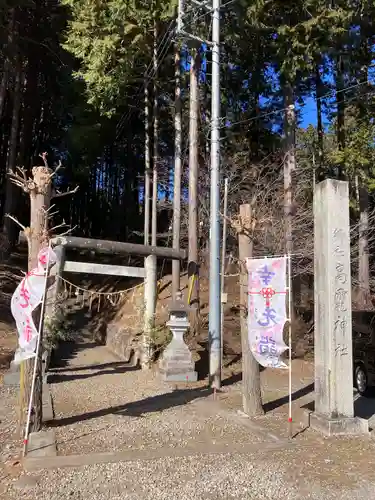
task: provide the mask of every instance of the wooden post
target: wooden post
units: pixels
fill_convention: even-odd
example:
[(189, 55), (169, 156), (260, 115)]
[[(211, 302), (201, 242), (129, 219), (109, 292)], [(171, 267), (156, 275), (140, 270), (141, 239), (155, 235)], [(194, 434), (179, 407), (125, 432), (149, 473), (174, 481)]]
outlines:
[(248, 275), (246, 265), (246, 259), (252, 256), (253, 246), (251, 236), (251, 207), (248, 203), (240, 206), (240, 222), (238, 231), (239, 243), (240, 277), (240, 316), (241, 332), (242, 354), (242, 374), (243, 406), (244, 412), (250, 416), (260, 415), (264, 413), (262, 406), (259, 365), (250, 351), (248, 337), (248, 323), (247, 319), (248, 303)]
[(193, 270), (193, 274), (190, 278), (192, 281), (192, 285), (190, 301), (191, 310), (190, 315), (190, 331), (195, 334), (199, 334), (199, 288), (198, 253), (198, 149), (198, 136), (199, 96), (199, 87), (200, 57), (198, 48), (191, 60), (190, 79), (190, 108), (189, 131), (189, 190), (188, 219), (188, 237), (189, 265)]
[(48, 215), (46, 211), (50, 206), (52, 195), (52, 170), (46, 167), (33, 167), (33, 177), (35, 188), (30, 191), (30, 223), (29, 246), (29, 260), (28, 265), (29, 271), (37, 266), (37, 259), (40, 249), (48, 245), (49, 238), (48, 229)]
[[(40, 249), (48, 245), (49, 238), (48, 231), (48, 215), (46, 211), (50, 206), (52, 195), (52, 170), (46, 167), (34, 167), (32, 172), (33, 174), (34, 188), (30, 192), (30, 222), (28, 268), (30, 270), (37, 266), (37, 259)], [(43, 365), (42, 360), (43, 350), (41, 347), (38, 354), (35, 383), (34, 403), (33, 408), (34, 412), (30, 429), (32, 431), (37, 431), (41, 430), (42, 424), (42, 396), (43, 374)], [(27, 387), (25, 394), (27, 394), (27, 402), (30, 397), (31, 381), (32, 377), (34, 360), (26, 361), (26, 378), (25, 383)], [(43, 339), (41, 338), (40, 345), (43, 346)], [(40, 335), (43, 335), (41, 330)]]
[[(48, 229), (49, 215), (48, 211), (51, 203), (51, 199), (64, 196), (75, 193), (78, 187), (72, 191), (61, 193), (53, 188), (53, 178), (61, 167), (61, 161), (53, 172), (49, 167), (47, 161), (47, 152), (40, 155), (43, 160), (45, 166), (35, 166), (32, 170), (32, 178), (27, 178), (27, 173), (24, 169), (20, 168), (15, 171), (11, 170), (8, 175), (12, 182), (29, 195), (30, 199), (30, 227), (26, 228), (11, 214), (5, 214), (11, 219), (19, 225), (23, 230), (28, 242), (28, 267), (29, 271), (38, 266), (37, 265), (39, 251), (49, 245), (49, 233)], [(39, 348), (34, 389), (35, 390), (33, 414), (30, 429), (31, 432), (40, 430), (42, 426), (42, 386), (43, 382), (42, 369), (42, 360), (43, 350)], [(27, 402), (30, 400), (31, 383), (33, 376), (34, 368), (33, 370), (34, 360), (26, 360), (23, 372), (25, 374), (22, 382), (24, 389), (23, 393)], [(40, 333), (42, 346), (42, 330)]]
[[(180, 237), (181, 215), (181, 187), (182, 165), (182, 113), (181, 90), (181, 69), (180, 52), (179, 43), (175, 44), (175, 79), (176, 83), (175, 92), (175, 143), (174, 184), (173, 207), (173, 247), (176, 251), (180, 249)], [(177, 294), (180, 290), (180, 261), (175, 259), (172, 263), (172, 298), (176, 301)]]

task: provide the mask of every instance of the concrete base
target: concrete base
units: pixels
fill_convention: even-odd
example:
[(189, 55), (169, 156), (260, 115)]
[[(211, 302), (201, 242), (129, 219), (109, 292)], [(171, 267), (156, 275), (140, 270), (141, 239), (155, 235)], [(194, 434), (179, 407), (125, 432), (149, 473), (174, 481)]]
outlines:
[(237, 455), (243, 455), (247, 457), (251, 454), (257, 456), (269, 453), (272, 455), (275, 451), (287, 451), (293, 449), (302, 449), (305, 453), (309, 446), (313, 449), (310, 444), (280, 440), (278, 441), (266, 442), (259, 448), (259, 442), (255, 443), (233, 443), (229, 445), (226, 443), (207, 443), (196, 441), (194, 446), (165, 446), (152, 449), (134, 449), (117, 452), (91, 453), (84, 455), (70, 455), (42, 458), (35, 458), (27, 456), (23, 459), (23, 465), (26, 471), (54, 470), (69, 467), (76, 468), (89, 465), (126, 462), (132, 467), (132, 462), (146, 461), (145, 468), (150, 460), (170, 459), (194, 457), (198, 455), (204, 460), (207, 456), (226, 455), (230, 454)]
[(48, 384), (43, 384), (42, 401), (42, 422), (45, 423), (52, 421), (54, 418), (53, 407), (52, 402), (52, 398), (50, 390)]
[(358, 417), (349, 418), (351, 417), (330, 418), (327, 416), (315, 413), (310, 414), (310, 424), (311, 428), (327, 436), (354, 435), (363, 435), (369, 433), (368, 421)]
[(197, 372), (196, 371), (192, 371), (183, 373), (179, 373), (167, 372), (160, 371), (161, 377), (162, 375), (162, 380), (168, 382), (196, 382), (198, 378)]
[(20, 385), (20, 366), (19, 364), (15, 364), (14, 361), (11, 361), (10, 366), (8, 370), (4, 375), (3, 380), (3, 385), (6, 386), (14, 386), (19, 387)]
[(3, 384), (4, 386), (13, 387), (19, 387), (20, 385), (20, 374), (16, 372), (9, 372), (9, 371), (4, 374), (3, 379)]
[(57, 455), (56, 442), (56, 438), (55, 433), (52, 429), (47, 431), (42, 431), (38, 432), (30, 433), (29, 438), (27, 449), (27, 456), (31, 458), (46, 457), (52, 457)]

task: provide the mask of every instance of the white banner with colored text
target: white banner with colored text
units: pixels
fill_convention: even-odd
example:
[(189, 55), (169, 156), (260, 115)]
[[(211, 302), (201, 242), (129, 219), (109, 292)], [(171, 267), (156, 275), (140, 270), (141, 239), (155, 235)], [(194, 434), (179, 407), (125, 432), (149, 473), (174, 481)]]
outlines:
[(49, 246), (41, 250), (38, 255), (38, 263), (37, 267), (28, 272), (19, 284), (12, 297), (11, 302), (11, 311), (16, 323), (19, 339), (19, 346), (15, 354), (14, 362), (19, 363), (27, 359), (33, 358), (35, 355), (38, 337), (38, 330), (33, 321), (32, 313), (42, 302), (46, 286), (46, 278), (47, 266), (50, 267), (56, 263), (57, 257), (53, 250)]
[(288, 348), (283, 339), (283, 332), (286, 319), (286, 302), (287, 292), (286, 271), (287, 257), (277, 257), (279, 258), (247, 259), (248, 279), (248, 328), (250, 349), (257, 362), (265, 367), (282, 368), (288, 367), (280, 358), (281, 354)]

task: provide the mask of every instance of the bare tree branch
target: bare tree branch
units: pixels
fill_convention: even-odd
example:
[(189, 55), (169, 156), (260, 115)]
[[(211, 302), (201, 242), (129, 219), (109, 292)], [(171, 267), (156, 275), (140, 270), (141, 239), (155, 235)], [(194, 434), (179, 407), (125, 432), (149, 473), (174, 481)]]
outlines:
[(66, 227), (67, 225), (63, 219), (63, 222), (51, 228), (50, 231), (51, 232), (59, 228)]
[(18, 173), (11, 170), (8, 171), (8, 175), (13, 183), (22, 189), (24, 192), (29, 193), (31, 189), (31, 187), (30, 183), (32, 183), (32, 180), (28, 180), (26, 176), (26, 174), (24, 170), (18, 167), (17, 170), (21, 171), (21, 175)]
[(52, 198), (56, 198), (63, 197), (65, 196), (74, 194), (78, 191), (79, 187), (80, 186), (76, 186), (73, 190), (69, 190), (65, 192), (61, 192), (57, 190), (56, 189), (52, 195)]
[(59, 162), (57, 166), (54, 171), (50, 174), (50, 179), (52, 179), (58, 172), (62, 167), (62, 163), (60, 159)]
[(39, 157), (43, 159), (44, 165), (46, 168), (50, 168), (49, 167), (47, 160), (47, 157), (48, 153), (46, 152), (39, 154)]
[(63, 233), (62, 233), (58, 235), (59, 237), (68, 235), (69, 234), (75, 230), (78, 226), (79, 225), (75, 225), (74, 227), (69, 229)]
[(16, 167), (16, 170), (20, 173), (22, 177), (26, 184), (28, 181), (26, 173), (26, 170), (22, 167)]
[(5, 214), (5, 217), (7, 217), (15, 222), (24, 232), (26, 231), (26, 227), (21, 224), (15, 217), (9, 214)]

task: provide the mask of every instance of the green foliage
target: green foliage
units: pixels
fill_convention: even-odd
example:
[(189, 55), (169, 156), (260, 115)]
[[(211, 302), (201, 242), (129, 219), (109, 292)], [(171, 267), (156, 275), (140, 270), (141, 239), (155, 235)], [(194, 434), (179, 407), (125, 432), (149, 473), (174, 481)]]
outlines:
[(354, 106), (347, 109), (345, 124), (345, 146), (342, 150), (337, 146), (333, 147), (328, 153), (327, 158), (333, 166), (344, 165), (345, 171), (348, 177), (352, 179), (357, 175), (363, 184), (368, 184), (369, 189), (374, 190), (375, 186), (374, 172), (375, 158), (375, 124), (367, 118), (361, 118), (358, 111)]
[[(142, 231), (141, 195), (143, 187), (144, 157), (144, 116), (143, 89), (146, 67), (152, 68), (154, 22), (157, 21), (159, 34), (157, 41), (161, 62), (158, 78), (160, 141), (160, 183), (170, 188), (173, 149), (174, 77), (172, 27), (178, 0), (63, 0), (62, 4), (7, 0), (0, 5), (1, 42), (0, 63), (6, 80), (5, 105), (1, 119), (1, 169), (2, 192), (6, 193), (5, 176), (11, 131), (16, 67), (19, 56), (24, 78), (18, 133), (17, 162), (30, 169), (41, 151), (48, 150), (51, 164), (61, 158), (65, 167), (58, 180), (62, 190), (76, 184), (80, 186), (79, 196), (70, 202), (67, 197), (58, 201), (60, 214), (73, 226), (77, 225), (76, 233), (93, 237), (127, 239)], [(296, 146), (297, 164), (313, 172), (321, 169), (330, 174), (339, 166), (352, 182), (356, 176), (371, 189), (375, 189), (373, 138), (374, 101), (365, 95), (373, 93), (373, 85), (358, 86), (367, 79), (373, 61), (375, 3), (369, 0), (327, 2), (323, 0), (239, 0), (222, 9), (221, 40), (222, 167), (225, 172), (237, 169), (233, 177), (240, 182), (249, 169), (255, 170), (264, 161), (282, 166), (284, 136), (283, 89), (286, 83), (292, 84), (295, 100), (302, 104), (306, 97), (318, 92), (317, 68), (321, 79), (319, 91), (324, 115), (331, 124), (328, 130), (298, 129)], [(201, 83), (201, 200), (204, 205), (208, 196), (206, 188), (209, 172), (206, 144), (210, 129), (211, 83), (211, 55), (208, 49), (203, 55), (207, 68), (206, 78)], [(210, 35), (210, 15), (190, 5), (186, 29), (207, 39)], [(188, 76), (185, 72), (183, 80), (183, 151), (187, 145), (188, 109)], [(340, 83), (349, 89), (324, 99), (324, 94), (335, 89)], [(184, 68), (191, 53), (191, 47), (184, 44), (182, 48)], [(343, 123), (338, 124), (337, 101), (344, 105)], [(20, 202), (23, 211), (19, 218), (26, 221), (28, 207)], [(16, 18), (16, 30), (10, 30), (12, 12)], [(154, 77), (148, 77), (151, 103)], [(338, 131), (339, 127), (345, 132), (339, 148)], [(118, 138), (116, 126), (120, 122), (122, 127)]]
[(150, 1), (144, 0), (64, 0), (64, 4), (70, 7), (71, 13), (71, 19), (68, 26), (64, 47), (73, 54), (80, 62), (80, 69), (75, 73), (75, 77), (82, 80), (87, 84), (88, 102), (98, 108), (101, 112), (110, 116), (115, 113), (117, 107), (123, 100), (123, 93), (131, 83), (140, 79), (145, 70), (145, 66), (150, 61), (152, 42), (152, 29), (155, 15), (158, 22), (162, 23), (171, 19), (177, 4), (176, 0), (158, 1), (153, 3), (154, 10), (150, 8)]
[(43, 339), (44, 349), (55, 349), (61, 341), (69, 341), (74, 339), (74, 333), (72, 330), (72, 326), (66, 318), (63, 308), (57, 306), (57, 310), (52, 318), (45, 318), (44, 325), (44, 332)]

